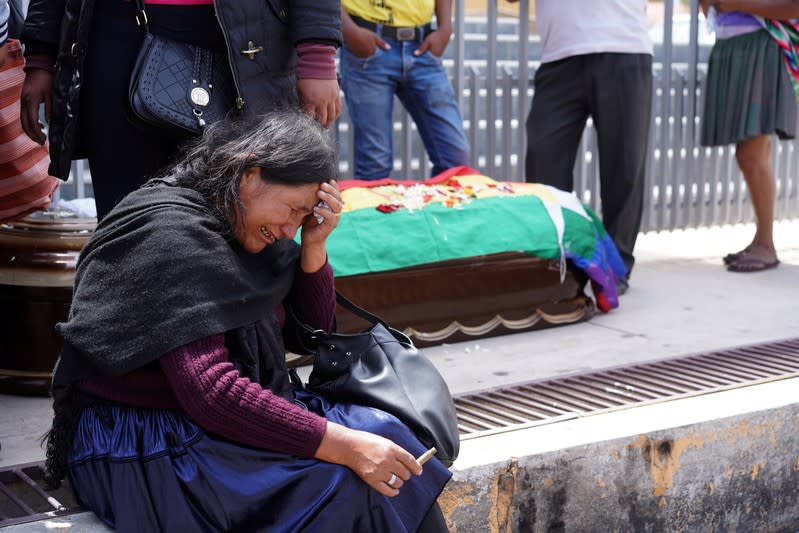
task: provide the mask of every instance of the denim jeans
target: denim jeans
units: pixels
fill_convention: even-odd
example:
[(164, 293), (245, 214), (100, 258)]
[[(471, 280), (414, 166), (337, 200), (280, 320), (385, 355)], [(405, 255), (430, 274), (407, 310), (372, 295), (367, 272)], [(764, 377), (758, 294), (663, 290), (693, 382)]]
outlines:
[(428, 51), (417, 57), (413, 55), (421, 41), (398, 41), (383, 37), (391, 47), (388, 51), (378, 48), (374, 55), (364, 58), (354, 56), (346, 46), (342, 47), (340, 62), (342, 84), (354, 134), (354, 177), (358, 179), (374, 180), (388, 177), (393, 169), (392, 124), (393, 97), (395, 93), (415, 122), (433, 166), (433, 175), (452, 167), (469, 164), (469, 145), (463, 129), (461, 114), (456, 102), (453, 90), (440, 59)]

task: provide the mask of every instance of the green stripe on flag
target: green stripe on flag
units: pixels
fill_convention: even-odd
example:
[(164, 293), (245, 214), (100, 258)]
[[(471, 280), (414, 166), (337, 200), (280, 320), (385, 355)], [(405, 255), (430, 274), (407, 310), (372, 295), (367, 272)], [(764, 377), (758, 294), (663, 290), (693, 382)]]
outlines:
[[(413, 212), (403, 209), (388, 214), (372, 209), (362, 209), (345, 213), (328, 241), (329, 260), (337, 277), (392, 270), (441, 261), (513, 251), (525, 252), (543, 258), (558, 259), (560, 255), (555, 228), (541, 200), (534, 196), (476, 199), (460, 208), (449, 208), (437, 203), (430, 204), (422, 210)], [(596, 242), (596, 228), (592, 222), (564, 210), (566, 225), (564, 242), (571, 251), (591, 258)]]
[(591, 217), (591, 221), (587, 220), (582, 216), (568, 209), (563, 209), (565, 226), (564, 244), (565, 248), (573, 254), (591, 260), (598, 242), (605, 236), (606, 231), (601, 221), (591, 209), (586, 206), (585, 210), (589, 217)]

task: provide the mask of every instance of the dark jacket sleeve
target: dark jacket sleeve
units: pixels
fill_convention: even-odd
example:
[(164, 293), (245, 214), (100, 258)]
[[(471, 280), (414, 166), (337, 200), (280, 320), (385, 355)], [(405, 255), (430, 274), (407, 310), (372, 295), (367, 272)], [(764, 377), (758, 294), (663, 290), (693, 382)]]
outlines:
[(26, 46), (26, 55), (46, 55), (55, 58), (57, 52), (61, 31), (61, 26), (65, 11), (66, 0), (31, 0), (28, 9), (22, 36), (22, 40)]
[(331, 43), (340, 48), (342, 41), (340, 10), (340, 2), (336, 0), (294, 0), (289, 3), (291, 31), (294, 44), (306, 41)]

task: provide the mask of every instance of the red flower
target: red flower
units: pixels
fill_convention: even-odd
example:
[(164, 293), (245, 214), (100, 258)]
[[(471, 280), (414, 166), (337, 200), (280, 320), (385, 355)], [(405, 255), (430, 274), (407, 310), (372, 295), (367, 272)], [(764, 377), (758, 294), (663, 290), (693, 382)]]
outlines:
[(402, 206), (397, 204), (380, 204), (375, 208), (379, 211), (383, 213), (391, 213), (398, 210), (402, 208)]

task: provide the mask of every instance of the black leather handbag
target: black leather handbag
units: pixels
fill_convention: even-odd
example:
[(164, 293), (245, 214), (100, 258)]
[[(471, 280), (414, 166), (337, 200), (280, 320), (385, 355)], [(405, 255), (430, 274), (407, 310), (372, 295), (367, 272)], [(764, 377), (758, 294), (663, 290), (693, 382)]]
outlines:
[(352, 303), (336, 291), (336, 299), (339, 304), (372, 324), (368, 329), (356, 334), (341, 334), (316, 330), (299, 321), (289, 308), (288, 316), (297, 326), (298, 339), (315, 357), (307, 388), (333, 400), (374, 407), (394, 415), (411, 429), (425, 446), (437, 448), (436, 457), (448, 467), (458, 457), (460, 444), (455, 406), (445, 381), (430, 360), (419, 351), (405, 334), (388, 326), (383, 320)]
[(226, 51), (215, 51), (153, 35), (149, 32), (143, 0), (135, 0), (138, 13), (137, 20), (144, 30), (145, 34), (131, 77), (129, 88), (129, 103), (134, 116), (145, 123), (199, 135), (205, 125), (224, 118), (235, 105), (235, 89)]

